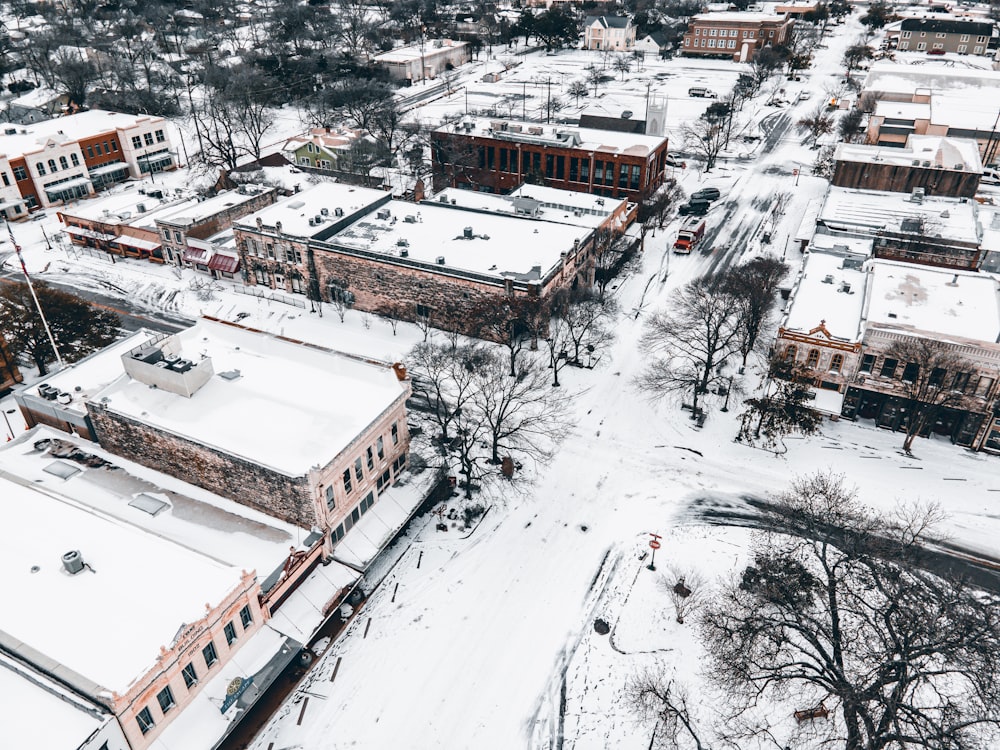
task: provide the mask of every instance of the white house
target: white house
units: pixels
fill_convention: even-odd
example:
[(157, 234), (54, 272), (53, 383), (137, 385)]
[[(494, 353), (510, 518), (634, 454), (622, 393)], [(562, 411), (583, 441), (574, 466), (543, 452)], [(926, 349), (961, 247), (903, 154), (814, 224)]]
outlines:
[(586, 18), (584, 48), (592, 50), (609, 50), (625, 52), (630, 51), (635, 47), (636, 39), (636, 28), (628, 17), (612, 16), (591, 16)]

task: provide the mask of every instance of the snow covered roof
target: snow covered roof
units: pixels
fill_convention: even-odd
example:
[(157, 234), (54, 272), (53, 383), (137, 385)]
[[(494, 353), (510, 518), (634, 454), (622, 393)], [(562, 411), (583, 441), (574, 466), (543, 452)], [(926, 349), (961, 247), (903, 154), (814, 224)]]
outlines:
[(509, 195), (499, 195), (454, 188), (449, 188), (439, 192), (429, 204), (451, 205), (472, 210), (512, 216), (520, 215), (555, 223), (594, 228), (600, 227), (620, 204), (625, 203), (625, 199), (603, 198), (587, 193), (580, 193), (536, 186), (523, 186)]
[[(107, 689), (121, 693), (153, 666), (162, 646), (170, 646), (180, 626), (204, 616), (206, 602), (219, 603), (242, 582), (241, 570), (51, 493), (48, 489), (11, 477), (3, 471), (0, 475), (0, 566), (5, 572), (5, 605), (0, 612), (0, 634), (8, 651), (30, 655), (31, 660), (94, 696)], [(87, 567), (74, 575), (67, 574), (62, 562), (63, 554), (78, 549)]]
[(881, 100), (876, 103), (874, 115), (891, 119), (918, 120), (929, 120), (931, 113), (931, 105), (927, 103), (901, 102)]
[(974, 139), (956, 138), (934, 135), (909, 135), (905, 149), (842, 142), (836, 146), (835, 160), (868, 163), (883, 163), (898, 166), (915, 166), (929, 162), (924, 166), (938, 166), (946, 170), (969, 172), (978, 174), (982, 172), (978, 143)]
[(187, 226), (201, 222), (235, 206), (253, 201), (259, 197), (260, 193), (267, 191), (267, 187), (248, 184), (237, 190), (223, 191), (212, 197), (202, 200), (187, 201), (183, 204), (161, 213), (157, 217), (157, 221), (165, 222), (172, 225)]
[(996, 91), (1000, 80), (1000, 72), (987, 69), (939, 65), (929, 60), (921, 60), (921, 65), (915, 65), (885, 61), (877, 61), (872, 65), (866, 78), (863, 90), (884, 93), (912, 94), (919, 90), (926, 90), (932, 92), (953, 92), (976, 96)]
[(726, 11), (720, 12), (701, 13), (691, 17), (692, 22), (701, 23), (709, 23), (716, 22), (741, 24), (739, 23), (754, 24), (766, 22), (780, 23), (785, 20), (785, 16), (766, 12), (751, 12)]
[(908, 220), (918, 220), (922, 227), (918, 234), (928, 237), (939, 237), (945, 240), (979, 244), (979, 233), (976, 203), (967, 199), (930, 196), (923, 198), (922, 202), (913, 202), (910, 194), (830, 187), (818, 220), (829, 229), (870, 233), (885, 229), (896, 232), (904, 231), (903, 223)]
[(989, 275), (935, 268), (906, 263), (887, 261), (870, 261), (870, 285), (867, 296), (866, 322), (895, 326), (907, 326), (918, 330), (996, 343), (1000, 334), (1000, 288), (996, 279)]
[[(165, 123), (163, 118), (144, 115), (136, 115), (97, 110), (90, 110), (26, 125), (0, 123), (0, 152), (11, 157), (40, 150), (42, 144), (51, 138), (75, 140), (113, 131), (120, 128), (125, 129), (133, 127), (143, 122)], [(3, 134), (6, 129), (16, 130), (14, 134)]]
[[(252, 230), (256, 228), (258, 220), (265, 226), (273, 229), (280, 222), (282, 233), (298, 237), (315, 237), (329, 233), (332, 225), (353, 216), (367, 213), (380, 203), (389, 199), (390, 194), (384, 191), (331, 182), (322, 182), (234, 222), (234, 226), (242, 226)], [(336, 216), (337, 209), (342, 210), (342, 216)], [(311, 224), (319, 216), (321, 222)]]
[(450, 268), (499, 277), (511, 276), (525, 280), (541, 279), (560, 262), (561, 253), (573, 251), (574, 242), (584, 243), (591, 233), (589, 228), (497, 214), (475, 214), (432, 203), (416, 205), (408, 202), (391, 201), (377, 214), (364, 217), (328, 239), (331, 244), (400, 258), (403, 252), (411, 259), (440, 266), (442, 271)]
[(589, 26), (598, 25), (604, 28), (616, 28), (623, 29), (628, 28), (631, 22), (631, 18), (620, 16), (588, 16), (585, 21), (585, 26)]
[[(111, 225), (130, 224), (142, 215), (163, 208), (196, 202), (185, 200), (170, 200), (157, 198), (130, 190), (98, 197), (92, 200), (80, 201), (72, 207), (63, 207), (60, 212), (67, 218), (76, 218)], [(138, 210), (141, 205), (142, 211)]]
[[(0, 470), (61, 496), (68, 497), (81, 506), (117, 519), (120, 523), (148, 531), (162, 538), (210, 556), (219, 562), (246, 570), (255, 570), (261, 581), (286, 560), (290, 547), (301, 548), (310, 532), (195, 486), (103, 450), (96, 443), (41, 425), (23, 439), (0, 448)], [(73, 448), (107, 462), (115, 468), (88, 468), (84, 464), (68, 461), (81, 472), (65, 480), (45, 470), (56, 460), (47, 448), (34, 448), (44, 440), (55, 441), (68, 452)]]
[(463, 122), (472, 124), (469, 131), (461, 122), (440, 127), (434, 132), (463, 134), (471, 136), (482, 136), (515, 142), (534, 143), (592, 151), (647, 156), (652, 153), (666, 141), (666, 137), (583, 128), (571, 125), (541, 125), (537, 123), (483, 118), (464, 118)]
[(3, 720), (4, 740), (12, 747), (32, 747), (75, 748), (82, 747), (88, 738), (106, 724), (115, 720), (110, 714), (96, 705), (85, 701), (77, 695), (30, 667), (0, 654), (0, 695), (4, 695)]
[(813, 250), (806, 255), (795, 293), (783, 325), (785, 329), (807, 334), (822, 323), (833, 337), (850, 342), (857, 341), (861, 334), (860, 325), (864, 300), (865, 274), (859, 261), (851, 262), (842, 255)]
[(467, 42), (448, 39), (433, 40), (428, 39), (424, 45), (416, 44), (397, 48), (375, 56), (374, 61), (378, 63), (403, 63), (418, 60), (422, 57), (426, 58), (442, 52), (467, 46)]
[(124, 374), (94, 396), (111, 411), (292, 476), (304, 476), (311, 467), (326, 465), (355, 439), (371, 422), (403, 396), (406, 390), (391, 368), (204, 318), (195, 325), (171, 337), (180, 349), (180, 356), (196, 362), (210, 356), (215, 375), (189, 397), (152, 387)]

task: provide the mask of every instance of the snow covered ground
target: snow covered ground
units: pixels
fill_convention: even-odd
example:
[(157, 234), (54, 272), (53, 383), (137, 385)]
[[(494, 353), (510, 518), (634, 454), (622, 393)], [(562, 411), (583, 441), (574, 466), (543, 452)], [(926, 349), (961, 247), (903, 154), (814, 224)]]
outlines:
[[(626, 683), (639, 669), (657, 668), (696, 679), (700, 655), (690, 625), (675, 625), (659, 575), (670, 567), (691, 570), (710, 578), (734, 569), (746, 552), (747, 530), (706, 527), (696, 510), (703, 502), (736, 503), (742, 494), (768, 496), (784, 489), (795, 476), (828, 469), (843, 474), (869, 505), (886, 508), (900, 501), (937, 501), (949, 515), (943, 531), (963, 546), (996, 555), (1000, 479), (994, 459), (935, 440), (918, 440), (913, 458), (901, 454), (901, 436), (854, 423), (826, 421), (820, 437), (790, 440), (782, 457), (734, 443), (741, 407), (736, 396), (723, 414), (720, 397), (710, 397), (705, 428), (697, 429), (676, 403), (652, 403), (632, 385), (647, 358), (638, 344), (647, 314), (666, 304), (679, 285), (762, 251), (777, 252), (796, 269), (801, 256), (789, 243), (810, 200), (823, 194), (827, 183), (808, 174), (815, 155), (794, 125), (841, 75), (840, 57), (861, 31), (855, 17), (831, 37), (801, 84), (813, 97), (785, 111), (762, 106), (747, 112), (751, 127), (777, 128), (772, 151), (736, 153), (707, 175), (694, 166), (676, 175), (688, 192), (711, 184), (723, 194), (708, 216), (710, 241), (703, 252), (681, 257), (669, 253), (677, 225), (648, 237), (641, 268), (615, 290), (622, 304), (615, 345), (594, 370), (563, 370), (564, 388), (575, 393), (575, 427), (565, 435), (559, 454), (520, 489), (495, 490), (484, 500), (491, 512), (468, 536), (434, 531), (434, 517), (402, 541), (391, 566), (371, 578), (378, 586), (347, 628), (253, 744), (254, 749), (302, 748), (455, 747), (503, 748), (560, 746), (580, 748), (647, 748), (652, 730), (638, 722), (623, 699)], [(386, 360), (398, 360), (422, 336), (412, 325), (400, 324), (397, 333), (375, 316), (348, 311), (346, 320), (236, 293), (227, 281), (216, 284), (210, 299), (200, 299), (189, 283), (202, 275), (130, 261), (115, 263), (45, 245), (40, 230), (55, 230), (52, 218), (15, 226), (31, 270), (39, 277), (120, 290), (134, 301), (190, 316), (205, 314)], [(669, 120), (696, 116), (708, 101), (686, 99), (686, 87), (706, 84), (721, 92), (737, 77), (734, 64), (682, 61), (647, 61), (645, 68), (600, 89), (640, 115), (649, 82), (661, 82), (672, 92)], [(469, 83), (469, 103), (477, 109), (526, 90), (536, 114), (548, 93), (538, 80), (558, 79), (560, 87), (581, 76), (593, 53), (569, 52), (531, 55), (498, 86)], [(464, 110), (464, 91), (416, 111), (415, 116), (429, 120)], [(664, 536), (653, 573), (642, 559), (650, 531)], [(592, 630), (595, 616), (607, 620), (613, 631), (604, 637)], [(758, 386), (759, 373), (743, 375), (745, 393)]]

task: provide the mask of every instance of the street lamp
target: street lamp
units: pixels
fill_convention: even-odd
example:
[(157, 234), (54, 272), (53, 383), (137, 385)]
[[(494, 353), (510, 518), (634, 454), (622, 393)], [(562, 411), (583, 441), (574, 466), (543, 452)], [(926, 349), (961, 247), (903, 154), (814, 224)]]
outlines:
[(15, 413), (18, 410), (14, 409), (11, 409), (3, 411), (3, 416), (9, 433), (8, 442), (13, 440), (14, 434), (13, 430), (10, 423), (7, 415)]
[(724, 405), (720, 411), (724, 412), (728, 412), (728, 404), (733, 382), (733, 376), (730, 374), (728, 387), (726, 392), (726, 396)]

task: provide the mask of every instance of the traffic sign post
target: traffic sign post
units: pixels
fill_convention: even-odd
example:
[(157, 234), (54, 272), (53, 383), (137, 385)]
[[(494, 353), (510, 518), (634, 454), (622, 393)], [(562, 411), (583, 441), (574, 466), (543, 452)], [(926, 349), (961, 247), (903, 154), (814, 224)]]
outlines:
[(652, 571), (655, 571), (655, 551), (661, 547), (659, 540), (663, 537), (661, 536), (650, 532), (650, 537), (649, 546), (652, 550), (651, 562), (646, 568)]

